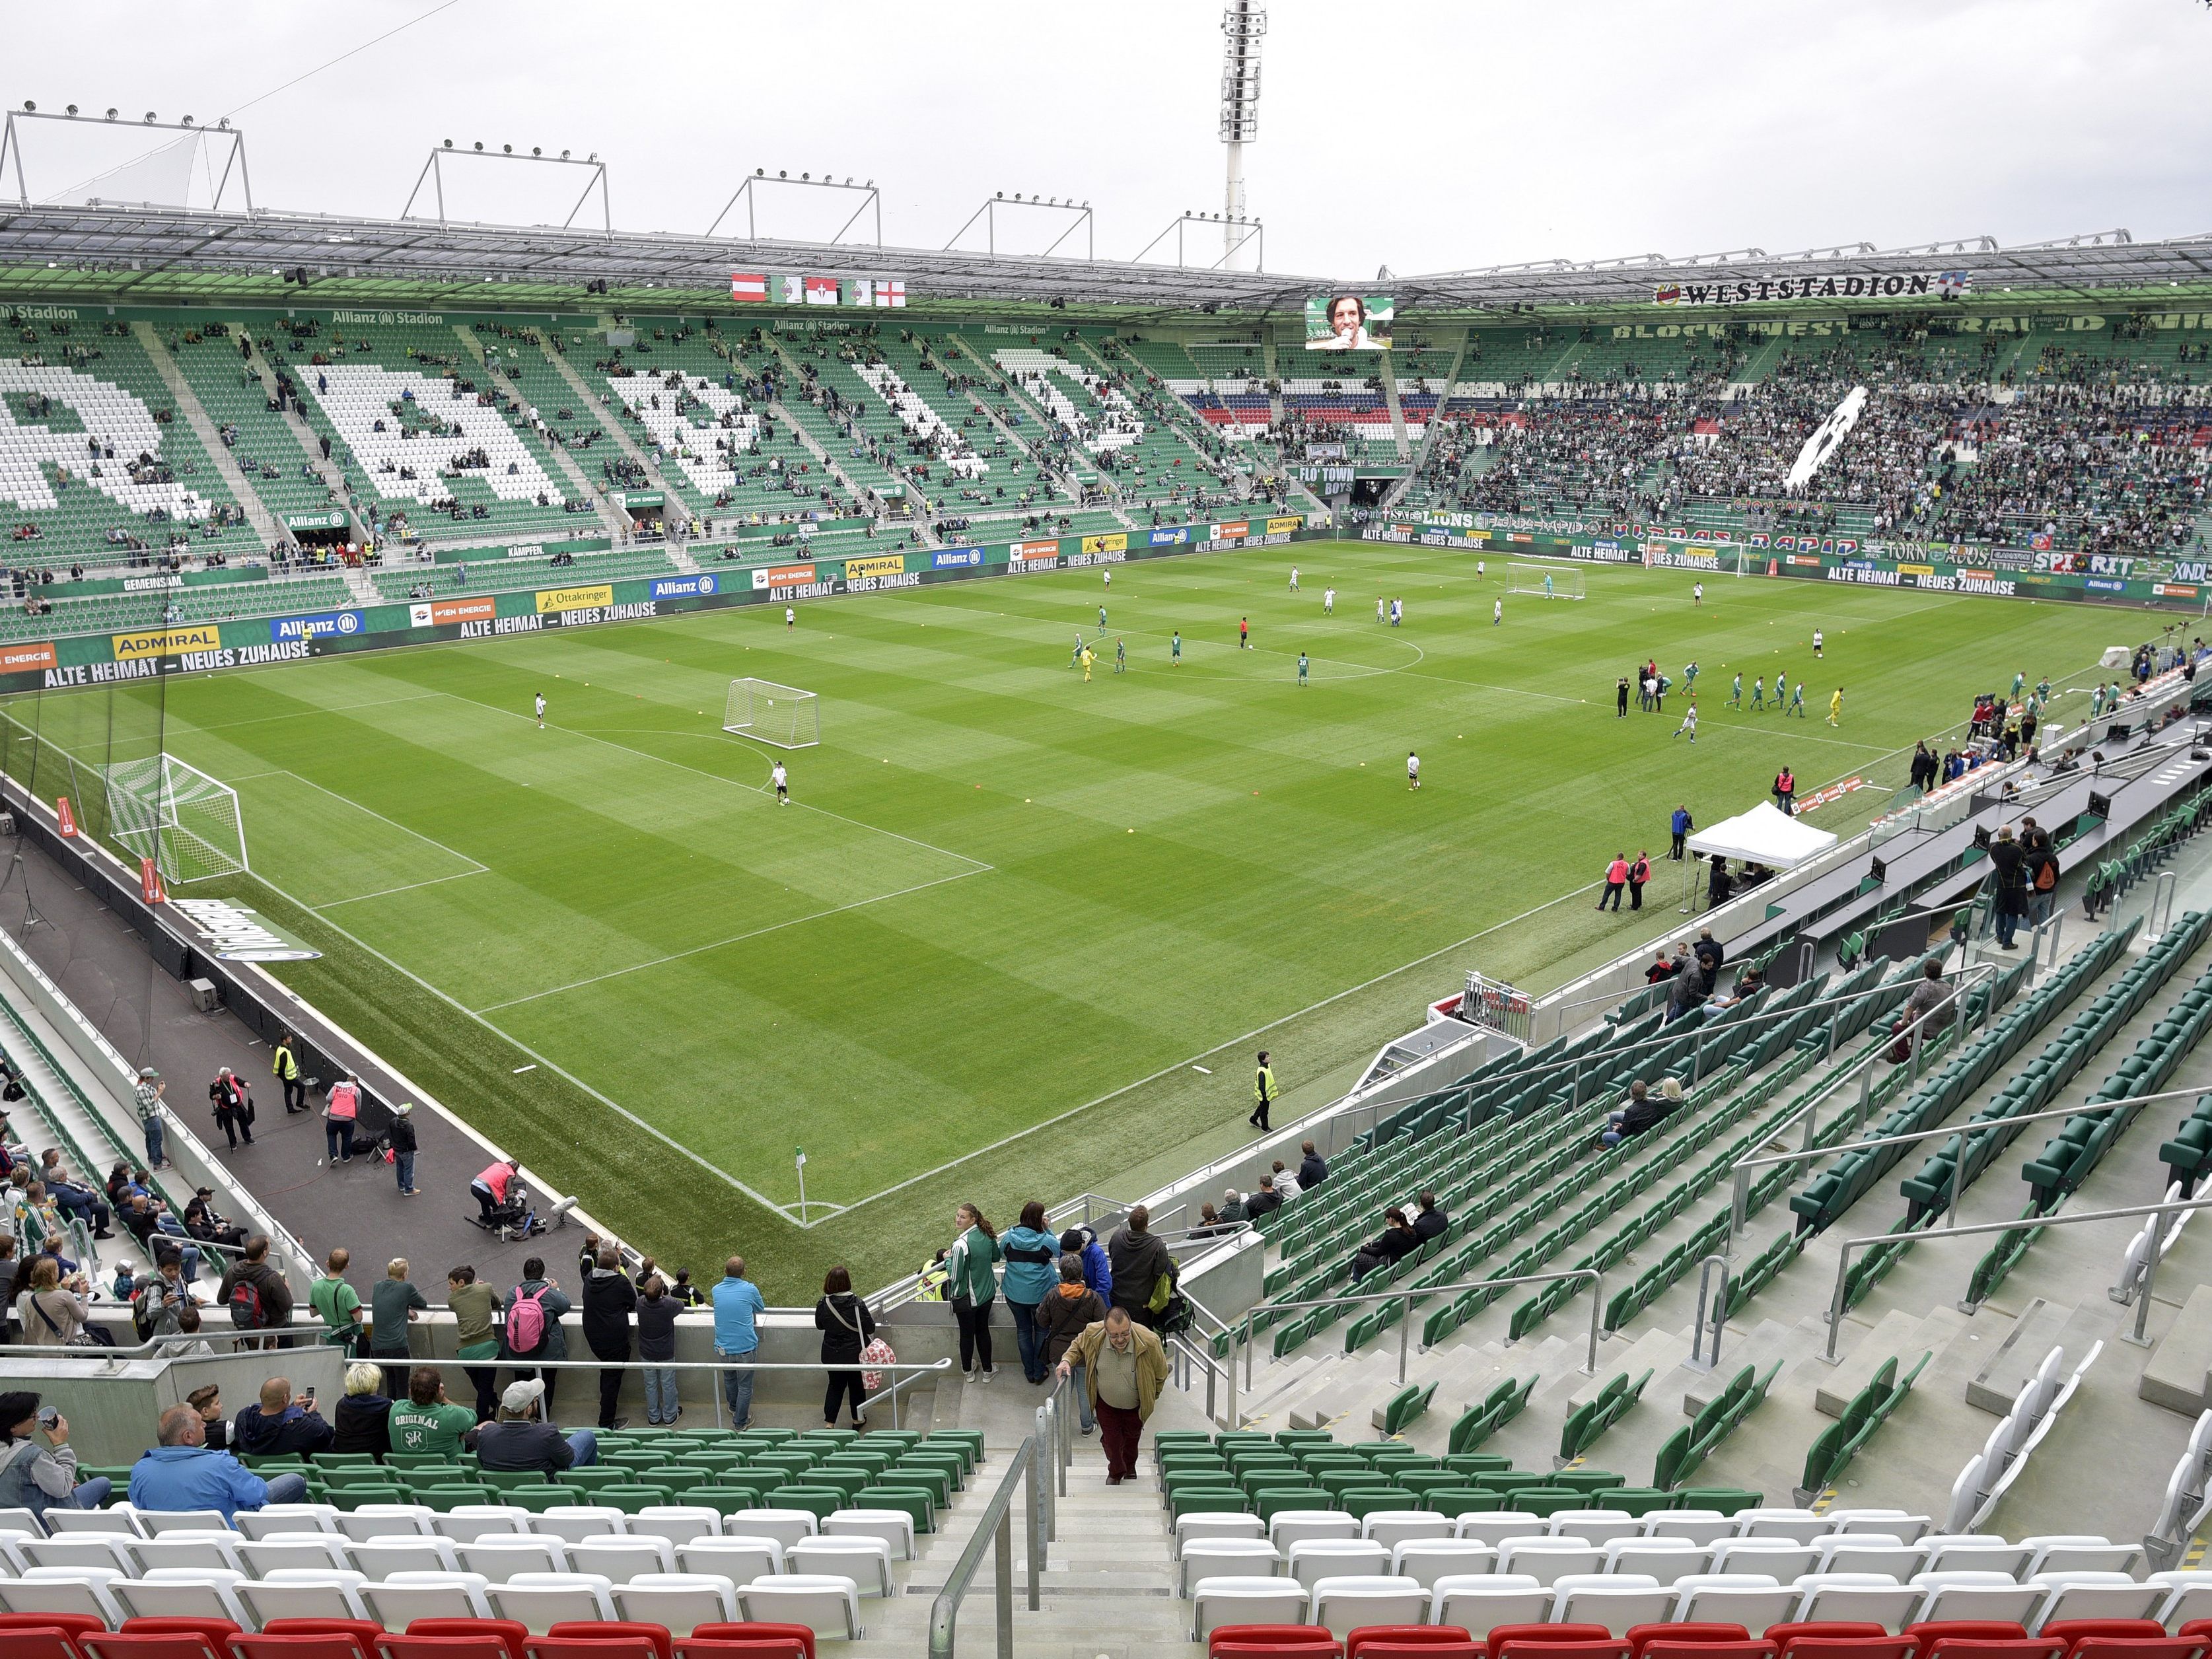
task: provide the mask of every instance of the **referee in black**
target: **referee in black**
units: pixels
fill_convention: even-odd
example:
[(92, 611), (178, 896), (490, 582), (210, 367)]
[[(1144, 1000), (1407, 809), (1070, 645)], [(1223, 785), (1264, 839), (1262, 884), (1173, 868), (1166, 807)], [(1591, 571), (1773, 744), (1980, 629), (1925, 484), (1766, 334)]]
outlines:
[(1275, 1078), (1269, 1063), (1269, 1051), (1262, 1050), (1258, 1053), (1254, 1091), (1255, 1102), (1255, 1109), (1247, 1123), (1265, 1131), (1270, 1127), (1269, 1111), (1277, 1092)]

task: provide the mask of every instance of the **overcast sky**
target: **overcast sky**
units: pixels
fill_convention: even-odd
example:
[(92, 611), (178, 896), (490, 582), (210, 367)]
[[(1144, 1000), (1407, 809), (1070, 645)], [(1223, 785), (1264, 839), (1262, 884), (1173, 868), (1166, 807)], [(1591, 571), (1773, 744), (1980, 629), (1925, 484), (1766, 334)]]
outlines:
[[(1316, 276), (1409, 274), (1530, 259), (1911, 242), (1988, 233), (2008, 244), (2125, 226), (2139, 239), (2212, 231), (2212, 12), (2193, 0), (1844, 0), (1841, 2), (1530, 0), (1274, 0), (1265, 47), (1259, 140), (1248, 152), (1249, 205), (1266, 222), (1267, 269)], [(702, 231), (753, 167), (879, 180), (887, 245), (941, 247), (994, 190), (1091, 202), (1100, 257), (1130, 258), (1182, 211), (1220, 209), (1224, 151), (1217, 137), (1221, 8), (1209, 0), (774, 3), (602, 5), (465, 0), (271, 97), (271, 90), (427, 10), (436, 0), (365, 0), (343, 7), (279, 0), (122, 0), (98, 15), (58, 5), (11, 7), (0, 98), (210, 120), (241, 105), (257, 202), (269, 207), (396, 216), (433, 142), (597, 152), (609, 161), (617, 228)], [(447, 208), (456, 217), (557, 222), (583, 183), (564, 169), (480, 162), (448, 174)], [(56, 192), (144, 148), (140, 137), (40, 126), (27, 148), (32, 194)], [(761, 203), (763, 235), (826, 235), (850, 208), (799, 191)], [(1037, 252), (1066, 222), (1000, 220), (1001, 251)]]

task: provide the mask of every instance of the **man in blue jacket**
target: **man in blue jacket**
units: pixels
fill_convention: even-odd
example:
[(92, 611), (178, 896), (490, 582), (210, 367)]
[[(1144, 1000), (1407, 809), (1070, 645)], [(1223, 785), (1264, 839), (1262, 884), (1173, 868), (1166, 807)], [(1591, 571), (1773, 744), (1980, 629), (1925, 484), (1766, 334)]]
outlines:
[(229, 1525), (238, 1510), (257, 1511), (267, 1504), (304, 1502), (307, 1489), (304, 1476), (289, 1473), (265, 1481), (243, 1468), (231, 1454), (209, 1449), (204, 1443), (204, 1425), (198, 1411), (186, 1403), (165, 1409), (158, 1421), (159, 1446), (146, 1452), (133, 1468), (128, 1487), (130, 1503), (137, 1510), (160, 1511), (217, 1510)]
[(1678, 805), (1672, 814), (1670, 824), (1671, 836), (1670, 859), (1680, 861), (1686, 855), (1686, 837), (1694, 827), (1691, 814), (1686, 805)]

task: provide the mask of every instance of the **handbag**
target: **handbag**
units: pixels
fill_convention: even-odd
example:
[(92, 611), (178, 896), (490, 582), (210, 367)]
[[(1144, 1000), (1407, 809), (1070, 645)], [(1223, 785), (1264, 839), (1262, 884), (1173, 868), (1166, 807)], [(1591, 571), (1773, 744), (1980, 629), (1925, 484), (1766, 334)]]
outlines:
[[(860, 1358), (863, 1364), (880, 1366), (896, 1364), (897, 1357), (891, 1346), (880, 1334), (871, 1340), (862, 1351)], [(872, 1393), (882, 1388), (884, 1378), (881, 1370), (863, 1370), (862, 1378), (865, 1392)]]

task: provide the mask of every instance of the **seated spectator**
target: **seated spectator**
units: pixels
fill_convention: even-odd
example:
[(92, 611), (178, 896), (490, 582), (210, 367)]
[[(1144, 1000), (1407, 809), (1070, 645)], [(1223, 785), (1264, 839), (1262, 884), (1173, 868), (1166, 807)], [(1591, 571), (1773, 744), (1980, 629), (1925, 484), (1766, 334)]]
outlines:
[(83, 1297), (88, 1287), (82, 1273), (73, 1273), (64, 1281), (61, 1261), (51, 1255), (41, 1255), (32, 1260), (28, 1287), (16, 1297), (17, 1316), (26, 1342), (31, 1346), (56, 1347), (72, 1346), (84, 1328), (88, 1309)]
[(1227, 1230), (1219, 1225), (1219, 1218), (1216, 1206), (1210, 1201), (1202, 1201), (1197, 1225), (1191, 1229), (1190, 1236), (1194, 1238), (1208, 1237)]
[(1656, 954), (1654, 961), (1644, 972), (1647, 984), (1658, 984), (1673, 978), (1677, 971), (1677, 965), (1662, 949)]
[(1948, 1028), (1956, 1016), (1956, 989), (1944, 980), (1939, 960), (1932, 957), (1923, 963), (1923, 975), (1909, 995), (1895, 1030), (1918, 1042), (1926, 1042)]
[(1680, 1106), (1681, 1096), (1680, 1083), (1671, 1077), (1662, 1080), (1658, 1093), (1653, 1096), (1640, 1079), (1632, 1084), (1629, 1103), (1622, 1109), (1608, 1114), (1607, 1127), (1600, 1138), (1602, 1146), (1612, 1147), (1628, 1137), (1643, 1133), (1660, 1122)]
[(106, 1477), (94, 1477), (78, 1484), (76, 1452), (68, 1445), (69, 1425), (57, 1411), (41, 1411), (39, 1394), (17, 1391), (0, 1395), (0, 1508), (21, 1508), (42, 1517), (49, 1508), (100, 1509), (111, 1493), (112, 1483)]
[(1274, 1190), (1285, 1204), (1297, 1197), (1302, 1189), (1297, 1175), (1289, 1170), (1282, 1159), (1276, 1159), (1272, 1162), (1271, 1172)]
[(203, 1186), (192, 1194), (191, 1201), (185, 1206), (185, 1232), (188, 1237), (198, 1239), (204, 1244), (226, 1244), (236, 1250), (246, 1243), (246, 1228), (237, 1226), (216, 1212), (215, 1206), (207, 1200), (215, 1196), (213, 1189)]
[(1259, 1188), (1245, 1200), (1247, 1218), (1255, 1223), (1266, 1215), (1281, 1207), (1284, 1201), (1282, 1196), (1275, 1188), (1275, 1177), (1272, 1174), (1261, 1176)]
[(218, 1385), (209, 1384), (192, 1390), (186, 1397), (186, 1402), (199, 1414), (203, 1427), (203, 1443), (213, 1450), (228, 1450), (231, 1439), (231, 1423), (223, 1409)]
[(1328, 1164), (1318, 1153), (1314, 1140), (1307, 1139), (1301, 1142), (1302, 1161), (1296, 1177), (1299, 1192), (1310, 1192), (1328, 1180)]
[(596, 1461), (596, 1437), (590, 1430), (579, 1430), (564, 1437), (556, 1426), (543, 1421), (541, 1406), (547, 1389), (540, 1379), (528, 1378), (513, 1382), (503, 1393), (498, 1417), (473, 1431), (473, 1444), (481, 1470), (497, 1472), (538, 1471), (550, 1475), (568, 1468), (592, 1466)]
[(230, 1453), (207, 1444), (208, 1420), (198, 1407), (189, 1401), (164, 1410), (159, 1419), (159, 1445), (143, 1455), (131, 1471), (127, 1496), (135, 1510), (157, 1511), (216, 1510), (228, 1526), (239, 1510), (256, 1511), (270, 1504), (304, 1502), (307, 1488), (304, 1474), (283, 1474), (265, 1480), (243, 1468)]
[(1381, 1234), (1361, 1246), (1353, 1261), (1351, 1274), (1355, 1284), (1377, 1267), (1397, 1261), (1418, 1249), (1420, 1243), (1403, 1210), (1394, 1206), (1386, 1211), (1386, 1226)]
[(456, 1457), (464, 1449), (464, 1440), (477, 1422), (471, 1408), (451, 1401), (445, 1394), (441, 1373), (433, 1366), (417, 1366), (410, 1374), (408, 1399), (391, 1406), (387, 1427), (392, 1451)]
[(380, 1460), (391, 1449), (388, 1421), (394, 1402), (383, 1393), (385, 1367), (358, 1362), (349, 1366), (344, 1376), (344, 1395), (334, 1412), (332, 1451), (339, 1453), (368, 1453)]
[(1218, 1218), (1224, 1224), (1240, 1223), (1249, 1219), (1249, 1212), (1244, 1200), (1235, 1187), (1226, 1188), (1223, 1202), (1218, 1212)]
[(1763, 976), (1756, 967), (1747, 966), (1741, 972), (1729, 993), (1713, 998), (1711, 1006), (1717, 1008), (1730, 1007), (1757, 994), (1765, 986)]
[(1442, 1236), (1449, 1227), (1449, 1217), (1439, 1206), (1437, 1196), (1433, 1191), (1424, 1191), (1419, 1195), (1418, 1205), (1419, 1212), (1413, 1221), (1413, 1231), (1419, 1241), (1425, 1243)]
[(263, 1382), (258, 1401), (238, 1413), (234, 1423), (233, 1442), (236, 1451), (251, 1455), (310, 1455), (331, 1449), (335, 1431), (314, 1409), (314, 1394), (311, 1389), (295, 1402), (289, 1379), (276, 1376)]

